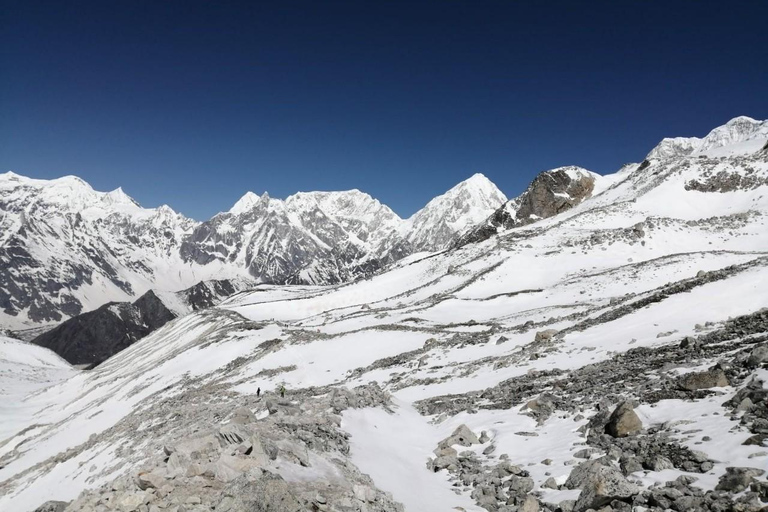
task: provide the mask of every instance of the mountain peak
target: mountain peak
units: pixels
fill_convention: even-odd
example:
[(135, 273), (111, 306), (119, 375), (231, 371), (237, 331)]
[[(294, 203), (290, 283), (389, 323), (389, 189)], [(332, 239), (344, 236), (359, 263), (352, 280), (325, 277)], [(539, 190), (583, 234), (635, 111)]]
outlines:
[(410, 225), (409, 240), (417, 250), (435, 251), (448, 247), (456, 236), (461, 234), (469, 228), (482, 222), (508, 199), (487, 177), (480, 173), (476, 173), (469, 178), (456, 185), (443, 194), (432, 199), (425, 207), (414, 214), (408, 221)]
[(244, 213), (252, 209), (262, 201), (262, 199), (269, 200), (269, 195), (265, 192), (261, 197), (250, 191), (248, 191), (233, 205), (227, 213), (236, 215)]
[(137, 201), (136, 201), (125, 193), (121, 187), (118, 188), (105, 194), (104, 197), (106, 203), (113, 204), (119, 204), (135, 206), (140, 206)]

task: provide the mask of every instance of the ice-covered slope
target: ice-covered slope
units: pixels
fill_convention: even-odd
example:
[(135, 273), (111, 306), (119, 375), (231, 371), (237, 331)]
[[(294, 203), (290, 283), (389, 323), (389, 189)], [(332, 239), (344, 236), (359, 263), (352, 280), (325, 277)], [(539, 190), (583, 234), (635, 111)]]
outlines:
[(30, 402), (33, 395), (41, 389), (63, 381), (74, 376), (77, 372), (65, 361), (48, 349), (15, 339), (0, 336), (0, 419), (0, 443), (23, 428), (15, 420), (26, 417), (26, 412), (35, 408)]
[[(296, 508), (398, 510), (379, 489), (411, 511), (504, 510), (507, 504), (527, 510), (588, 510), (614, 501), (613, 509), (686, 510), (760, 509), (759, 498), (737, 482), (763, 489), (767, 457), (764, 444), (768, 366), (768, 225), (768, 153), (759, 151), (723, 157), (687, 156), (632, 165), (602, 179), (590, 196), (562, 213), (447, 252), (403, 259), (390, 270), (350, 284), (327, 287), (264, 287), (239, 295), (214, 308), (175, 320), (100, 366), (36, 395), (13, 419), (18, 431), (0, 449), (0, 509), (28, 510), (48, 499), (73, 499), (81, 489), (93, 489), (72, 504), (72, 509), (133, 503), (168, 507), (180, 503), (248, 511), (235, 502), (245, 494), (258, 500), (295, 499)], [(624, 438), (605, 434), (610, 412), (627, 399), (643, 427)], [(145, 471), (155, 483), (163, 492), (139, 489), (136, 479)], [(751, 468), (724, 479), (728, 467)], [(282, 385), (288, 390), (283, 400), (273, 392)]]

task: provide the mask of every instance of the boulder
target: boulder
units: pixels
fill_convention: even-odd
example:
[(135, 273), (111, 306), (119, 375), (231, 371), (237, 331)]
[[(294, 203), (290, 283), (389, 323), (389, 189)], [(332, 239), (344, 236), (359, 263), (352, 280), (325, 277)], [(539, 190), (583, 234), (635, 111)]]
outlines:
[(591, 509), (598, 509), (609, 504), (614, 500), (627, 501), (632, 497), (640, 493), (642, 488), (628, 481), (619, 471), (612, 467), (604, 466), (600, 466), (591, 474), (578, 498), (574, 507), (575, 512), (585, 511)]
[(518, 476), (511, 476), (509, 480), (509, 487), (510, 491), (519, 494), (526, 494), (533, 490), (534, 486), (534, 482), (532, 478), (528, 477)]
[(605, 428), (606, 433), (614, 437), (626, 437), (630, 435), (635, 434), (641, 431), (643, 427), (642, 422), (634, 411), (632, 404), (629, 402), (624, 402), (617, 406), (609, 418)]
[(688, 391), (693, 391), (701, 389), (706, 389), (714, 387), (724, 387), (730, 384), (723, 370), (719, 368), (715, 368), (706, 371), (689, 373), (684, 375), (679, 378), (678, 383), (681, 388)]
[(747, 361), (748, 365), (751, 367), (755, 367), (759, 366), (764, 363), (768, 362), (768, 343), (762, 343), (754, 348), (751, 352)]
[(518, 509), (518, 512), (539, 512), (539, 504), (535, 497), (531, 495), (527, 495), (525, 499)]
[(230, 511), (245, 512), (300, 512), (305, 509), (296, 496), (294, 496), (289, 485), (281, 476), (267, 471), (263, 472), (256, 470), (244, 474), (230, 482), (221, 493), (222, 499), (229, 496), (232, 500), (228, 503)]
[(578, 489), (583, 488), (592, 475), (597, 473), (600, 469), (600, 468), (610, 466), (611, 462), (607, 457), (603, 457), (596, 459), (587, 461), (580, 464), (573, 469), (570, 474), (564, 485), (568, 489)]
[(238, 423), (231, 423), (221, 427), (216, 436), (221, 447), (225, 448), (231, 445), (238, 445), (244, 442), (248, 437), (248, 435)]
[(151, 488), (155, 489), (159, 489), (163, 487), (166, 483), (166, 478), (163, 476), (153, 472), (140, 472), (137, 477), (137, 484), (140, 489), (145, 490)]
[(69, 504), (68, 502), (58, 501), (48, 501), (36, 508), (34, 512), (63, 512)]
[(556, 480), (552, 477), (550, 477), (541, 484), (542, 488), (558, 490), (558, 486)]
[(458, 444), (458, 445), (468, 447), (474, 444), (479, 444), (479, 440), (475, 434), (465, 425), (462, 424), (454, 430), (454, 432), (448, 437), (443, 440), (438, 444), (438, 448), (446, 448)]
[(211, 468), (215, 478), (222, 482), (229, 482), (237, 478), (242, 474), (248, 472), (252, 472), (252, 474), (258, 474), (258, 468), (265, 465), (266, 457), (262, 460), (258, 460), (252, 457), (244, 456), (237, 456), (222, 454), (218, 460), (212, 464)]
[(740, 492), (748, 488), (755, 478), (763, 475), (765, 471), (761, 469), (745, 467), (727, 467), (725, 474), (721, 476), (715, 490), (721, 490), (736, 493)]
[(538, 343), (539, 342), (548, 341), (552, 339), (559, 331), (555, 329), (546, 329), (548, 330), (538, 331), (535, 335), (534, 341)]
[(219, 439), (210, 434), (204, 436), (186, 439), (176, 444), (173, 448), (174, 454), (178, 454), (190, 457), (194, 452), (203, 453), (218, 451), (220, 447)]
[(256, 417), (251, 410), (245, 407), (241, 407), (235, 410), (230, 421), (234, 424), (245, 424), (252, 423), (256, 421)]

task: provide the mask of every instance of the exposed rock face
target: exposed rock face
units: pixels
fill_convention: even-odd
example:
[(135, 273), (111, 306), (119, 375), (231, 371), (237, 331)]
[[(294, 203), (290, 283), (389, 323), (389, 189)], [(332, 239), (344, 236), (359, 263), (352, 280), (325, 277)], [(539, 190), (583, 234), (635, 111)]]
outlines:
[(96, 310), (76, 316), (34, 338), (32, 343), (51, 349), (72, 364), (95, 366), (161, 327), (170, 321), (189, 312), (211, 307), (240, 289), (241, 284), (228, 280), (202, 281), (191, 288), (175, 293), (159, 295), (150, 290), (132, 303), (126, 302), (106, 304)]
[(124, 349), (176, 317), (153, 292), (149, 291), (133, 303), (113, 303), (107, 304), (94, 311), (88, 312), (68, 320), (57, 327), (35, 338), (32, 343), (51, 349), (72, 364), (81, 365), (99, 364), (116, 353)]
[(634, 411), (632, 404), (628, 402), (624, 402), (617, 407), (611, 415), (606, 426), (606, 432), (615, 437), (625, 437), (636, 433), (642, 431), (642, 422)]
[(490, 216), (486, 222), (462, 236), (457, 242), (457, 246), (486, 240), (500, 231), (527, 225), (556, 215), (572, 208), (591, 196), (599, 175), (576, 166), (567, 166), (544, 172), (538, 175), (523, 194), (507, 202)]

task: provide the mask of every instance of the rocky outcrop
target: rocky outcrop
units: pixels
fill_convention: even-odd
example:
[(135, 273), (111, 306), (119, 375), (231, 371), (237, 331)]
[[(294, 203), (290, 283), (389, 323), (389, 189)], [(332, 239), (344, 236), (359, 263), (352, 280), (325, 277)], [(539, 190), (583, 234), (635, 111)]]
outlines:
[(165, 324), (177, 316), (150, 290), (133, 303), (109, 303), (93, 311), (82, 314), (70, 319), (53, 329), (35, 338), (32, 343), (51, 349), (71, 364), (76, 365), (97, 365)]
[(538, 175), (523, 194), (509, 201), (497, 210), (482, 224), (458, 239), (456, 246), (461, 246), (486, 240), (500, 231), (527, 225), (559, 214), (572, 208), (591, 196), (599, 176), (580, 167), (568, 166), (547, 171)]
[(191, 311), (195, 311), (212, 307), (241, 289), (243, 283), (230, 280), (201, 281), (194, 286), (171, 295), (176, 297), (166, 298), (165, 292), (160, 296), (151, 289), (132, 303), (126, 302), (118, 302), (107, 304), (95, 310), (74, 317), (32, 339), (32, 343), (51, 349), (72, 364), (95, 366), (122, 350), (163, 326), (168, 322)]

